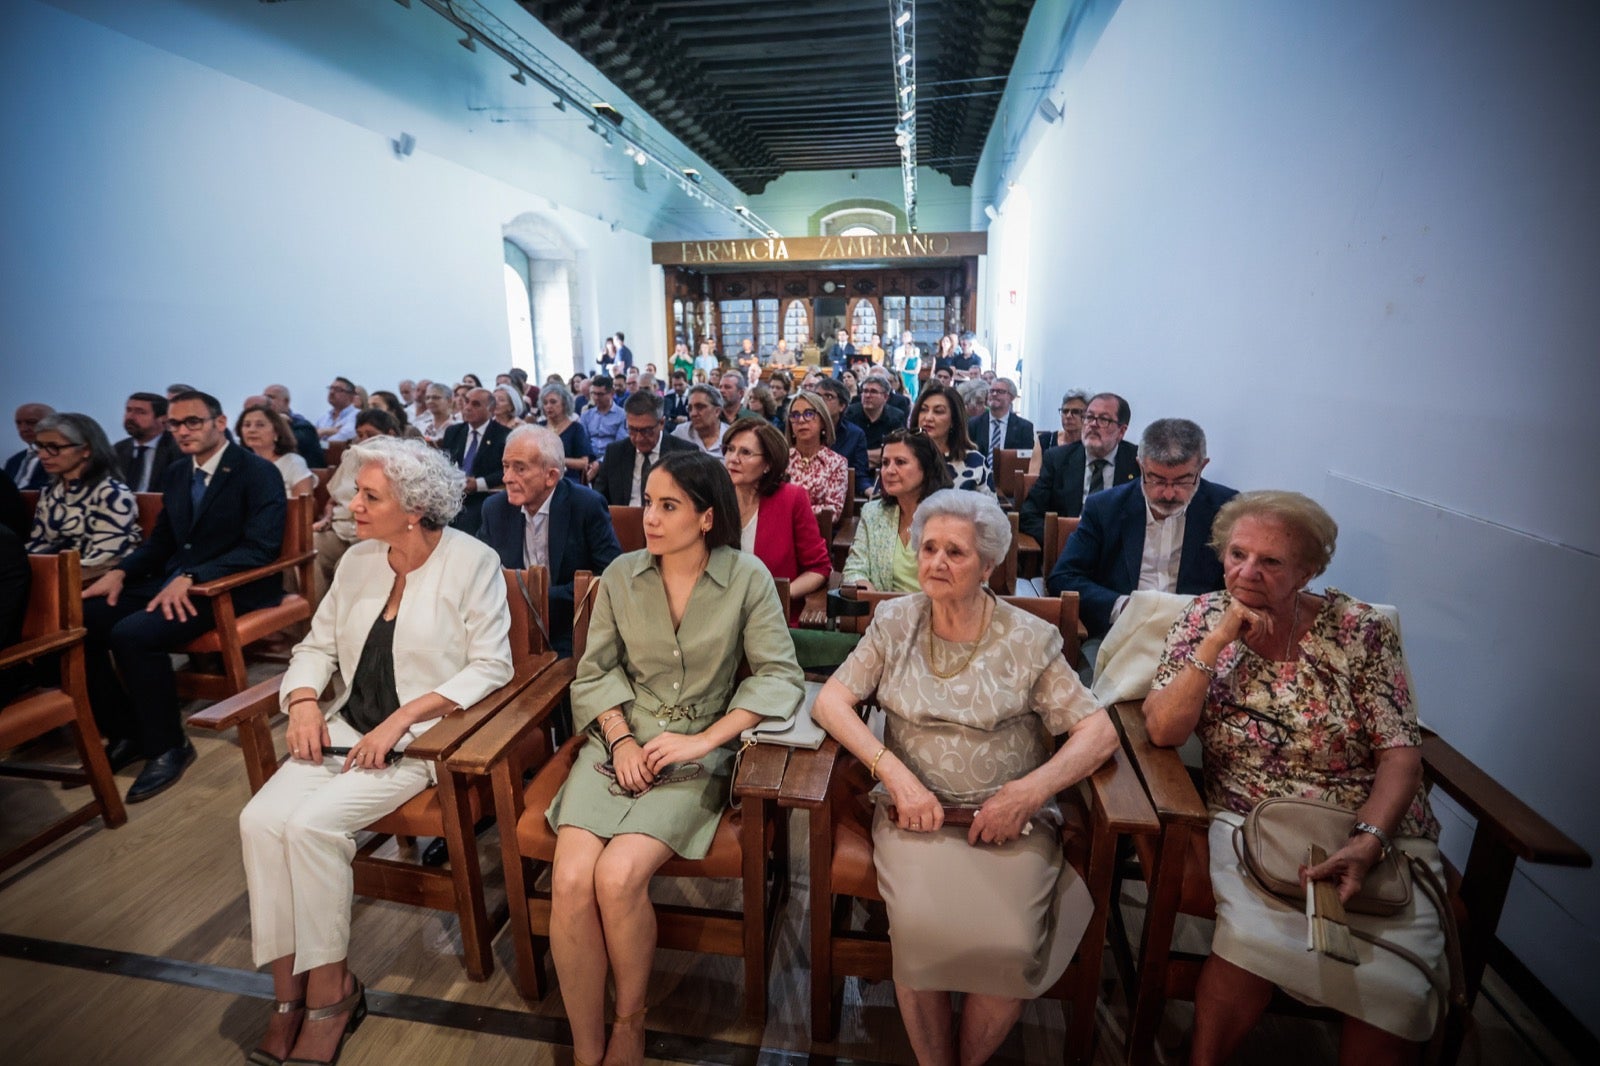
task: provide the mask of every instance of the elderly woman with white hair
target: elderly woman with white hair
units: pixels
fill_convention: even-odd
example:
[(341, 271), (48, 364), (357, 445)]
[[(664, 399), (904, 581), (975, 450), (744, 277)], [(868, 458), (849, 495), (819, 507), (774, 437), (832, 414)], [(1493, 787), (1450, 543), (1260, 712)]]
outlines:
[[(1009, 546), (1010, 526), (992, 497), (945, 488), (920, 504), (911, 531), (922, 592), (883, 602), (862, 641), (817, 697), (813, 717), (879, 779), (872, 833), (878, 884), (888, 909), (896, 993), (913, 1049), (921, 1063), (985, 1062), (1012, 1029), (1026, 1001), (1046, 991), (1065, 971), (1093, 913), (1089, 892), (1060, 852), (1056, 795), (1095, 771), (1118, 746), (1114, 727), (1065, 661), (1059, 630), (994, 596), (983, 584)], [(856, 705), (872, 693), (887, 715), (881, 744), (856, 713)], [(958, 1032), (952, 1024), (951, 992), (966, 993)], [(946, 824), (947, 813), (959, 808), (970, 828)], [(1043, 734), (1067, 736), (1052, 755)]]
[[(360, 463), (355, 496), (349, 505), (359, 540), (344, 556), (305, 640), (296, 646), (281, 686), (289, 758), (244, 808), (239, 820), (249, 894), (255, 962), (271, 967), (276, 1004), (265, 1038), (247, 1061), (267, 1066), (291, 1062), (333, 1062), (366, 1012), (363, 987), (347, 970), (355, 832), (400, 806), (429, 784), (428, 764), (398, 758), (401, 751), (439, 717), (480, 700), (512, 678), (509, 612), (498, 560), (492, 548), (449, 526), (463, 500), (463, 477), (443, 453), (420, 442), (378, 436), (351, 449)], [(318, 698), (337, 673), (339, 694), (325, 703)]]

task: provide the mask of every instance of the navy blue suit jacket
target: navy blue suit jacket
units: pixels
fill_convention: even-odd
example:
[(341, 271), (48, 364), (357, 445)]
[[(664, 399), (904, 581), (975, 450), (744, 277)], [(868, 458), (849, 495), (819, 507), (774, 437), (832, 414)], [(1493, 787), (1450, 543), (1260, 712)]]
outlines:
[[(1078, 529), (1070, 537), (1047, 582), (1049, 592), (1078, 591), (1080, 598), (1080, 617), (1091, 637), (1103, 637), (1111, 625), (1110, 614), (1118, 598), (1136, 590), (1140, 574), (1147, 513), (1141, 481), (1137, 480), (1091, 495), (1085, 504)], [(1175, 592), (1189, 596), (1223, 588), (1222, 563), (1209, 544), (1213, 522), (1220, 507), (1238, 493), (1235, 489), (1201, 479), (1187, 510)]]
[[(566, 658), (572, 654), (573, 577), (581, 569), (598, 575), (621, 553), (605, 499), (593, 490), (562, 477), (553, 491), (547, 529), (550, 579), (550, 617), (548, 621), (551, 643), (559, 655)], [(524, 540), (527, 518), (525, 509), (511, 505), (504, 491), (491, 495), (484, 504), (477, 537), (496, 551), (504, 568), (524, 570)]]
[(857, 425), (841, 420), (835, 423), (836, 439), (831, 448), (846, 459), (849, 467), (856, 472), (856, 488), (858, 493), (864, 493), (870, 482), (866, 438), (864, 433)]
[[(274, 562), (280, 553), (286, 520), (286, 500), (282, 478), (276, 466), (236, 444), (225, 445), (220, 462), (197, 509), (191, 503), (192, 462), (188, 457), (173, 463), (159, 476), (164, 505), (148, 540), (116, 566), (133, 581), (154, 580), (162, 583), (179, 572), (193, 572), (197, 584)], [(275, 573), (234, 591), (236, 605), (249, 610), (279, 602), (283, 591), (282, 575)]]
[(25, 448), (6, 459), (3, 465), (3, 471), (21, 490), (41, 490), (49, 485), (52, 476), (43, 468), (42, 463), (36, 463), (27, 484), (20, 483), (20, 473), (31, 452)]

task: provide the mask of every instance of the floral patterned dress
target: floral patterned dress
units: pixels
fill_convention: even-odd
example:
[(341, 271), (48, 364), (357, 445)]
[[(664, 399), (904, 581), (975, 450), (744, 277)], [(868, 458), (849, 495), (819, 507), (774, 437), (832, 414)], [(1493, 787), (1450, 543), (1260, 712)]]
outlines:
[(813, 510), (827, 509), (832, 512), (836, 521), (843, 512), (848, 470), (848, 464), (843, 456), (824, 446), (809, 460), (796, 449), (791, 449), (788, 466), (788, 480), (807, 492)]

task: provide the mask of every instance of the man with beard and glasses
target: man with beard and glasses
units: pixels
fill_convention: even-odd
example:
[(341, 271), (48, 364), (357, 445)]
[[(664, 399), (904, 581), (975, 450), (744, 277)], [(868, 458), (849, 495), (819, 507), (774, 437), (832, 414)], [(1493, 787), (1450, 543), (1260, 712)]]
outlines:
[(162, 472), (184, 455), (167, 429), (168, 400), (164, 395), (150, 392), (138, 392), (131, 395), (125, 403), (123, 427), (128, 436), (114, 444), (113, 448), (122, 474), (121, 480), (135, 492), (159, 491)]
[(1113, 393), (1101, 393), (1091, 398), (1084, 415), (1081, 441), (1046, 450), (1038, 478), (1019, 511), (1019, 531), (1043, 542), (1045, 516), (1048, 512), (1072, 518), (1081, 515), (1085, 501), (1091, 494), (1129, 482), (1140, 476), (1136, 447), (1123, 439), (1132, 414), (1127, 400)]

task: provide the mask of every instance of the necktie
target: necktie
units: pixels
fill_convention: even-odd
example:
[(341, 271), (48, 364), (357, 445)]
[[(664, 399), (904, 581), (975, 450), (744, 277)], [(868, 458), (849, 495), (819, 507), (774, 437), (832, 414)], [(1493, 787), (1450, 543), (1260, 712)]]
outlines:
[(648, 479), (652, 469), (652, 460), (650, 452), (644, 452), (642, 456), (642, 463), (640, 471), (638, 496), (636, 505), (643, 505), (643, 495), (647, 488)]
[(1094, 459), (1091, 463), (1090, 485), (1086, 496), (1102, 490), (1104, 486), (1104, 473), (1109, 461), (1103, 459)]
[(998, 460), (997, 453), (1003, 441), (1004, 424), (1003, 420), (997, 420), (991, 416), (990, 454), (991, 466)]
[(470, 432), (468, 445), (464, 453), (460, 468), (470, 475), (472, 471), (474, 461), (478, 450), (479, 440), (479, 430), (473, 428)]
[(193, 471), (191, 485), (191, 496), (192, 510), (197, 512), (201, 501), (205, 494), (207, 486), (206, 475), (202, 469), (197, 468)]
[(133, 475), (134, 489), (138, 492), (146, 491), (148, 479), (145, 469), (144, 458), (148, 449), (147, 445), (139, 444), (134, 447), (133, 461), (134, 465)]

